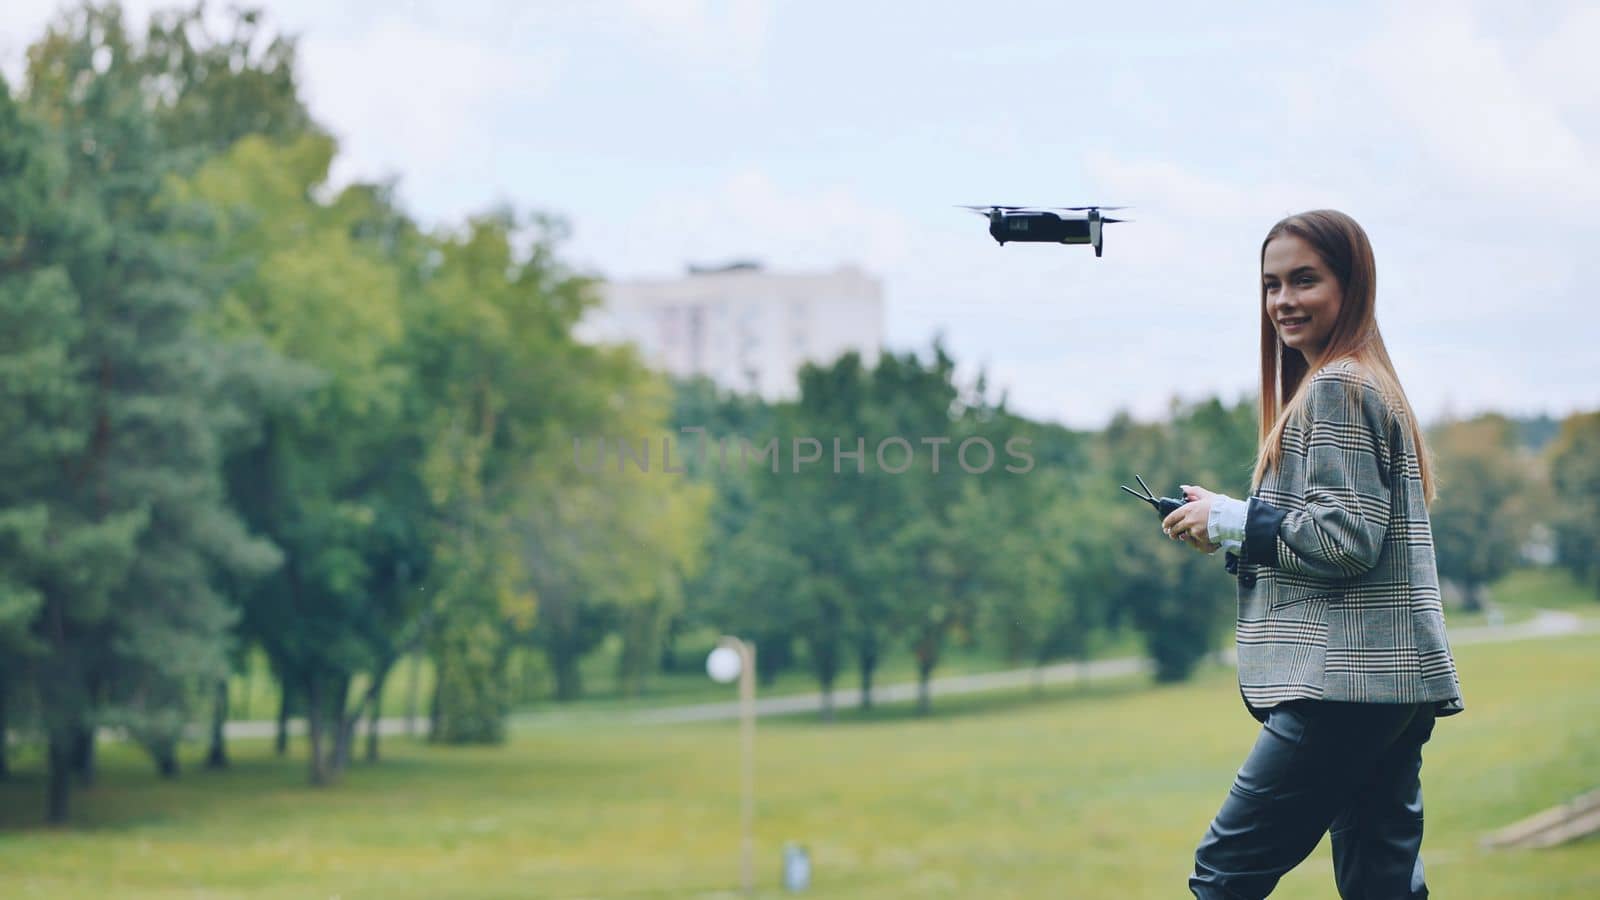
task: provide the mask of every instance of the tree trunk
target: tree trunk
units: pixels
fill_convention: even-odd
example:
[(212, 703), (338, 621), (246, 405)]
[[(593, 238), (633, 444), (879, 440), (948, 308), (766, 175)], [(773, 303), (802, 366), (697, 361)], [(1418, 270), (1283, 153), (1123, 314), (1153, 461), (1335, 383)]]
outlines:
[[(394, 661), (390, 658), (380, 664), (359, 704), (347, 713), (341, 699), (338, 724), (339, 730), (335, 750), (334, 772), (341, 776), (351, 760), (358, 728), (365, 717), (368, 721), (366, 758), (370, 763), (378, 760), (378, 728), (381, 711), (382, 690)], [(351, 679), (347, 676), (339, 680), (341, 697), (347, 695)]]
[(70, 744), (72, 770), (78, 777), (81, 784), (85, 786), (93, 785), (95, 778), (95, 761), (96, 741), (93, 727), (85, 725), (74, 730)]
[(175, 743), (164, 743), (159, 747), (154, 749), (154, 755), (159, 775), (164, 779), (175, 779), (179, 773), (179, 766), (177, 758)]
[(860, 706), (863, 711), (871, 710), (873, 706), (872, 693), (873, 681), (876, 667), (879, 661), (879, 654), (876, 640), (871, 640), (862, 643), (858, 648), (858, 662), (860, 674)]
[(659, 600), (628, 609), (623, 615), (622, 629), (623, 641), (618, 660), (617, 677), (618, 691), (625, 698), (636, 698), (643, 692), (647, 675), (660, 643), (660, 623)]
[(47, 821), (53, 825), (65, 824), (68, 818), (70, 790), (73, 771), (73, 739), (70, 732), (52, 731), (48, 746), (49, 768), (49, 779), (47, 799)]
[(4, 675), (0, 672), (0, 781), (8, 780), (10, 776), (9, 764), (8, 724), (7, 707), (7, 685)]
[(245, 659), (243, 677), (243, 682), (241, 690), (241, 705), (238, 711), (241, 720), (250, 720), (250, 702), (253, 686), (255, 665), (253, 654), (245, 653)]
[(758, 663), (756, 667), (757, 671), (758, 685), (763, 689), (772, 687), (780, 673), (791, 664), (793, 657), (792, 647), (793, 639), (789, 631), (759, 634), (755, 639)]
[(308, 732), (310, 748), (308, 777), (311, 784), (315, 786), (322, 786), (328, 784), (328, 779), (323, 752), (324, 702), (322, 679), (314, 676), (307, 676), (305, 689), (307, 704), (305, 714), (308, 725)]
[(288, 747), (288, 729), (290, 714), (290, 699), (292, 694), (289, 679), (281, 679), (280, 684), (280, 704), (277, 719), (275, 746), (275, 753), (279, 756), (286, 756)]
[(392, 672), (397, 659), (389, 658), (383, 662), (374, 674), (372, 685), (370, 686), (362, 708), (368, 719), (366, 738), (365, 760), (373, 764), (379, 760), (379, 728), (382, 711), (382, 698), (388, 675)]
[(331, 713), (331, 722), (334, 728), (331, 756), (326, 767), (330, 782), (340, 780), (348, 765), (355, 726), (359, 720), (361, 711), (360, 706), (352, 713), (347, 712), (346, 707), (351, 679), (349, 675), (342, 675), (333, 679), (333, 688), (328, 699)]
[(407, 701), (405, 717), (405, 732), (408, 737), (414, 737), (420, 687), (420, 671), (424, 652), (419, 648), (410, 655), (410, 661), (407, 692)]
[(931, 673), (939, 660), (939, 647), (937, 633), (924, 637), (918, 644), (915, 650), (915, 655), (917, 662), (918, 684), (917, 715), (927, 715), (931, 709)]
[[(379, 761), (379, 729), (382, 709), (380, 702), (371, 702), (368, 708), (367, 737), (365, 753), (365, 760), (369, 763), (375, 763)], [(410, 723), (408, 718), (408, 729)]]
[(360, 710), (357, 714), (347, 718), (341, 715), (336, 723), (337, 727), (333, 749), (333, 759), (329, 767), (332, 778), (336, 780), (341, 778), (349, 763), (356, 725), (360, 719)]
[(678, 671), (677, 648), (677, 641), (682, 625), (683, 619), (681, 615), (674, 615), (667, 622), (662, 637), (658, 665), (659, 671), (666, 673), (672, 673)]
[(436, 675), (431, 698), (429, 718), (429, 740), (438, 740), (442, 714), (442, 696), (440, 680), (437, 676), (437, 666)]
[(227, 678), (220, 678), (216, 684), (210, 746), (206, 763), (207, 769), (222, 769), (228, 766), (225, 737), (225, 725), (228, 717), (229, 701), (228, 682)]
[(822, 710), (823, 721), (830, 722), (834, 720), (833, 691), (838, 672), (838, 655), (839, 643), (831, 630), (820, 630), (807, 637), (814, 673), (821, 689), (823, 703)]
[(559, 702), (570, 702), (581, 698), (582, 689), (578, 655), (566, 648), (564, 644), (557, 641), (546, 646), (556, 684), (555, 699)]

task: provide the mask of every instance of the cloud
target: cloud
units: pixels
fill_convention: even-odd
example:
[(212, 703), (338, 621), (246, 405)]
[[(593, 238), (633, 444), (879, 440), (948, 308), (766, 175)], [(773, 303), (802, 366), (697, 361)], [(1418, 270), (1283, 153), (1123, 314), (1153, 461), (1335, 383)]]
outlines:
[(1165, 217), (1241, 219), (1274, 215), (1280, 199), (1294, 192), (1281, 189), (1249, 188), (1183, 165), (1171, 159), (1157, 157), (1125, 158), (1100, 149), (1085, 153), (1084, 164), (1087, 173), (1105, 192), (1118, 199), (1128, 195), (1140, 199), (1139, 210), (1153, 210)]
[(627, 214), (625, 226), (613, 229), (595, 217), (592, 230), (579, 230), (572, 249), (579, 255), (608, 260), (607, 274), (616, 277), (654, 277), (678, 273), (686, 262), (712, 263), (735, 258), (760, 258), (777, 268), (829, 268), (844, 261), (870, 261), (880, 271), (897, 266), (909, 254), (912, 226), (900, 213), (873, 205), (844, 185), (783, 186), (761, 169), (747, 168), (727, 174), (706, 187), (690, 184), (666, 188), (644, 199)]
[(430, 29), (411, 21), (391, 20), (345, 35), (309, 39), (302, 44), (303, 67), (313, 113), (342, 139), (338, 173), (343, 177), (371, 177), (388, 172), (404, 172), (406, 188), (437, 189), (439, 181), (474, 177), (493, 148), (501, 119), (508, 107), (532, 104), (553, 92), (564, 72), (566, 59), (561, 48), (536, 46), (519, 53), (477, 38)]
[[(1583, 311), (1579, 268), (1594, 241), (1600, 131), (1600, 8), (1574, 3), (1527, 16), (1495, 5), (1396, 7), (1348, 30), (1324, 29), (1316, 52), (1263, 30), (1242, 41), (1237, 21), (1206, 37), (1183, 28), (1125, 33), (1040, 16), (1023, 54), (976, 26), (885, 46), (872, 60), (890, 80), (866, 85), (885, 100), (864, 113), (816, 83), (823, 69), (837, 72), (837, 18), (808, 7), (756, 2), (636, 0), (607, 4), (470, 0), (365, 5), (276, 0), (273, 14), (302, 34), (303, 79), (314, 113), (344, 138), (334, 180), (399, 171), (406, 200), (424, 219), (453, 218), (504, 191), (516, 202), (569, 210), (575, 230), (563, 256), (612, 278), (675, 276), (686, 263), (756, 257), (783, 271), (857, 263), (885, 281), (890, 344), (920, 350), (937, 330), (968, 373), (985, 364), (1022, 410), (1089, 426), (1123, 405), (1143, 415), (1163, 414), (1170, 396), (1248, 390), (1254, 381), (1256, 252), (1265, 229), (1283, 215), (1323, 205), (1348, 210), (1368, 228), (1380, 256), (1380, 321), (1423, 416), (1445, 395), (1568, 406), (1594, 394), (1590, 349), (1596, 337)], [(993, 245), (979, 219), (943, 203), (997, 200), (1126, 203), (1132, 223), (1110, 227), (1103, 260), (1084, 247)], [(1111, 47), (1120, 39), (1142, 53), (1135, 63), (1108, 61), (1095, 90), (1014, 88), (1071, 46)], [(0, 5), (0, 34), (39, 32), (52, 4), (20, 0)], [(790, 127), (795, 135), (829, 135), (813, 149), (776, 140)], [(1063, 103), (1042, 116), (1033, 96)], [(1283, 24), (1306, 33), (1304, 13)]]
[(46, 16), (26, 3), (14, 4), (0, 4), (0, 73), (13, 88), (20, 82), (26, 66), (26, 47), (42, 29)]
[(1526, 80), (1556, 108), (1574, 115), (1593, 114), (1600, 101), (1600, 54), (1595, 51), (1600, 45), (1600, 5), (1578, 4), (1568, 10), (1565, 18), (1553, 24), (1546, 36), (1536, 42), (1526, 55)]
[[(26, 52), (28, 47), (43, 36), (47, 27), (55, 23), (65, 9), (75, 5), (52, 0), (7, 0), (0, 4), (0, 71), (14, 90), (21, 84), (27, 65)], [(145, 21), (148, 4), (134, 0), (124, 4), (125, 21), (131, 26)], [(129, 27), (136, 33), (141, 29)]]
[(621, 5), (632, 24), (631, 30), (647, 44), (679, 62), (698, 66), (706, 64), (748, 72), (758, 67), (765, 56), (771, 37), (773, 17), (772, 3), (767, 0), (627, 0)]
[[(1193, 399), (1218, 390), (1231, 397), (1248, 388), (1253, 377), (1255, 249), (1265, 228), (1310, 195), (1342, 200), (1338, 193), (1279, 183), (1242, 183), (1158, 157), (1120, 158), (1107, 151), (1090, 154), (1084, 167), (1100, 195), (1139, 202), (1132, 223), (1110, 226), (1105, 257), (1096, 260), (1089, 248), (1036, 245), (995, 246), (980, 219), (954, 208), (921, 213), (881, 204), (842, 184), (784, 184), (764, 169), (744, 168), (704, 186), (681, 185), (644, 197), (620, 228), (595, 217), (579, 224), (572, 254), (587, 266), (618, 278), (671, 276), (686, 263), (754, 257), (787, 270), (826, 268), (852, 260), (885, 280), (890, 345), (922, 351), (936, 332), (942, 332), (966, 379), (986, 367), (995, 389), (1008, 388), (1014, 409), (1087, 427), (1125, 406), (1148, 418), (1164, 415), (1174, 394)], [(1246, 360), (1237, 367), (1219, 359)]]
[(1576, 11), (1550, 33), (1528, 67), (1516, 67), (1503, 42), (1486, 33), (1471, 10), (1458, 4), (1400, 4), (1391, 6), (1383, 29), (1353, 54), (1358, 69), (1372, 80), (1374, 97), (1390, 107), (1451, 182), (1470, 185), (1470, 192), (1487, 201), (1544, 207), (1587, 216), (1600, 197), (1600, 170), (1593, 164), (1598, 155), (1565, 121), (1559, 96), (1582, 103), (1594, 97), (1594, 48), (1600, 41), (1600, 15)]

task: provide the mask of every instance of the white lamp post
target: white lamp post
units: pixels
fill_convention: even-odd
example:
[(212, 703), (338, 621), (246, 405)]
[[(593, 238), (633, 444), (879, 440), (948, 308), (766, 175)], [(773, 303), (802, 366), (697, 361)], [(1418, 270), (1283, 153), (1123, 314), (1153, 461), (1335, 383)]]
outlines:
[(754, 884), (753, 857), (754, 781), (754, 737), (755, 645), (733, 636), (723, 635), (707, 659), (707, 671), (711, 678), (720, 683), (727, 683), (738, 677), (740, 685), (741, 729), (743, 752), (741, 879), (745, 895), (753, 894)]

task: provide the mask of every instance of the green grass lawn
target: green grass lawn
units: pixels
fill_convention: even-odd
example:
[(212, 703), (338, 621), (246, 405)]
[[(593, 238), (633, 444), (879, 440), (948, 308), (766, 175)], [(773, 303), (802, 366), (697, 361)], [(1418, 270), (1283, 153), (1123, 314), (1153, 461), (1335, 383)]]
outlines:
[(1490, 586), (1489, 602), (1501, 608), (1509, 616), (1514, 613), (1539, 609), (1561, 610), (1594, 616), (1600, 615), (1600, 598), (1596, 597), (1593, 588), (1578, 582), (1568, 570), (1553, 567), (1517, 569)]
[[(0, 787), (0, 897), (178, 898), (733, 897), (738, 880), (738, 730), (732, 722), (676, 726), (602, 725), (522, 728), (505, 748), (444, 749), (391, 739), (381, 765), (357, 765), (335, 790), (306, 788), (301, 758), (275, 759), (263, 741), (236, 745), (234, 769), (214, 774), (195, 769), (202, 748), (188, 748), (182, 778), (163, 784), (133, 749), (107, 745), (99, 783), (75, 796), (75, 828), (58, 832), (37, 827), (43, 784), (37, 755), (23, 758), (20, 779)], [(1231, 670), (1214, 668), (1182, 686), (1152, 687), (1139, 680), (937, 699), (934, 716), (919, 720), (903, 706), (881, 708), (872, 718), (848, 711), (830, 726), (807, 716), (762, 720), (758, 738), (757, 872), (762, 896), (778, 898), (782, 842), (797, 840), (809, 846), (815, 874), (808, 896), (832, 898), (1170, 898), (1182, 896), (1193, 850), (1259, 728), (1241, 707)], [(1600, 784), (1600, 634), (1459, 648), (1468, 710), (1440, 723), (1424, 754), (1428, 829), (1424, 857), (1434, 895), (1443, 898), (1591, 898), (1600, 895), (1600, 839), (1545, 851), (1485, 852), (1476, 843), (1484, 833)], [(1284, 881), (1275, 898), (1334, 897), (1327, 841)]]

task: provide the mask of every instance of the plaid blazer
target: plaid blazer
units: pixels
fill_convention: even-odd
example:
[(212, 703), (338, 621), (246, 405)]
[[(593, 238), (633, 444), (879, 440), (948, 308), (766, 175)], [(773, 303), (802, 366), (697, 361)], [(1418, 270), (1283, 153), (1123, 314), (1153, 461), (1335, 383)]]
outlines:
[(1425, 504), (1416, 448), (1402, 411), (1386, 404), (1376, 384), (1357, 362), (1347, 359), (1327, 365), (1310, 377), (1305, 422), (1290, 421), (1283, 430), (1281, 464), (1270, 470), (1248, 502), (1245, 534), (1239, 554), (1228, 553), (1228, 567), (1238, 578), (1237, 656), (1240, 691), (1251, 714), (1264, 723), (1268, 708), (1295, 698), (1381, 703), (1435, 702), (1438, 717), (1459, 713), (1465, 708), (1445, 629), (1430, 522)]

